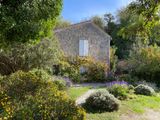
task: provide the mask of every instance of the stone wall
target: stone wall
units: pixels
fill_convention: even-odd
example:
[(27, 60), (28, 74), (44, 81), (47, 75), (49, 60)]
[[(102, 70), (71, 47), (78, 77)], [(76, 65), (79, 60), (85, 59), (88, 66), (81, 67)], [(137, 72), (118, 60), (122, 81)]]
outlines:
[(109, 63), (110, 40), (111, 40), (110, 36), (105, 33), (93, 23), (89, 22), (85, 23), (70, 26), (70, 27), (63, 29), (56, 30), (55, 33), (58, 38), (60, 42), (60, 45), (65, 54), (69, 56), (78, 56), (79, 54), (79, 40), (88, 40), (89, 44), (89, 56), (93, 57), (98, 60), (105, 61), (108, 63)]

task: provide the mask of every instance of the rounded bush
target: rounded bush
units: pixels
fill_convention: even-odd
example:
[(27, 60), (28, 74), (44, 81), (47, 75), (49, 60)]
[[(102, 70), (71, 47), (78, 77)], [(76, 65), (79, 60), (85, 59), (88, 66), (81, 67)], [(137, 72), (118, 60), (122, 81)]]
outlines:
[(84, 109), (78, 106), (76, 106), (75, 102), (69, 99), (65, 92), (59, 91), (54, 90), (56, 89), (49, 88), (39, 90), (35, 96), (28, 96), (23, 104), (20, 103), (16, 104), (16, 109), (13, 115), (13, 119), (18, 120), (85, 120), (85, 113)]
[(54, 84), (50, 79), (49, 75), (43, 71), (35, 70), (27, 72), (19, 71), (17, 72), (12, 74), (9, 76), (3, 78), (1, 82), (1, 87), (2, 85), (3, 89), (7, 94), (8, 95), (13, 98), (19, 99), (20, 100), (25, 99), (25, 96), (28, 95), (34, 95), (38, 89), (43, 88), (47, 88), (45, 87), (52, 85), (50, 84)]
[(67, 89), (66, 82), (63, 80), (54, 80), (53, 83), (55, 83), (59, 90), (66, 90)]
[(139, 85), (134, 89), (136, 94), (138, 94), (150, 96), (154, 95), (155, 93), (154, 89), (146, 85), (141, 84)]
[(129, 90), (127, 85), (120, 85), (116, 84), (112, 86), (107, 88), (108, 91), (110, 91), (108, 92), (112, 94), (117, 98), (121, 100), (124, 100), (128, 98), (128, 96)]
[(103, 112), (104, 111), (112, 112), (113, 111), (117, 111), (119, 108), (120, 104), (119, 100), (112, 95), (106, 90), (100, 90), (96, 92), (89, 96), (86, 100), (85, 106), (90, 109), (94, 108), (95, 111)]
[[(65, 91), (59, 90), (59, 88), (56, 83), (54, 83), (52, 79), (49, 79), (47, 74), (43, 71), (36, 70), (36, 71), (25, 72), (19, 71), (9, 76), (3, 78), (0, 82), (0, 90), (5, 94), (0, 94), (0, 118), (10, 118), (16, 120), (85, 120), (85, 110), (78, 106), (77, 107), (74, 101), (69, 98)], [(13, 111), (8, 111), (11, 110)]]

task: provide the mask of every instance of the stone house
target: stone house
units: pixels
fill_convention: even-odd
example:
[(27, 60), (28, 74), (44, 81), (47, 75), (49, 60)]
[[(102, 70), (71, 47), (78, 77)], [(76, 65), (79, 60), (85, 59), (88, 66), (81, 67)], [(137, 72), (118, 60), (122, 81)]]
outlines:
[(105, 61), (108, 65), (110, 62), (110, 43), (111, 37), (107, 34), (95, 24), (91, 21), (87, 21), (76, 24), (74, 24), (68, 27), (60, 29), (55, 30), (55, 34), (59, 40), (60, 44), (60, 46), (64, 52), (66, 56), (89, 56), (95, 58), (96, 60)]

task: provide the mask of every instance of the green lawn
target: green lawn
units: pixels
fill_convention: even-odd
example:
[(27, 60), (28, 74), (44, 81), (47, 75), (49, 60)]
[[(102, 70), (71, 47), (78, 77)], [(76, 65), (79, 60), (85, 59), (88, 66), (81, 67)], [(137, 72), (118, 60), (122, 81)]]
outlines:
[[(87, 120), (120, 120), (120, 116), (125, 113), (141, 115), (145, 112), (145, 109), (149, 109), (158, 110), (160, 111), (160, 96), (151, 96), (153, 97), (138, 95), (132, 95), (133, 98), (128, 100), (122, 101), (121, 102), (120, 110), (116, 112), (110, 112), (112, 113), (107, 112), (103, 113), (87, 113)], [(76, 98), (80, 97), (82, 95), (90, 89), (92, 88), (90, 87), (71, 87), (68, 91), (68, 93), (72, 99), (76, 100)], [(104, 88), (100, 88), (98, 89), (102, 89)]]
[(88, 90), (92, 88), (90, 87), (71, 87), (68, 91), (69, 96), (73, 99), (76, 100), (76, 98), (80, 97), (82, 95), (88, 91)]
[(119, 111), (118, 112), (114, 112), (108, 113), (109, 112), (103, 113), (87, 113), (87, 120), (119, 120), (120, 116), (121, 115), (125, 113), (131, 113), (140, 115), (145, 112), (146, 107), (147, 108), (155, 110), (160, 110), (160, 98), (159, 96), (155, 97), (157, 96), (150, 97), (146, 96), (138, 96), (135, 98), (130, 100), (124, 101), (121, 102), (121, 106)]

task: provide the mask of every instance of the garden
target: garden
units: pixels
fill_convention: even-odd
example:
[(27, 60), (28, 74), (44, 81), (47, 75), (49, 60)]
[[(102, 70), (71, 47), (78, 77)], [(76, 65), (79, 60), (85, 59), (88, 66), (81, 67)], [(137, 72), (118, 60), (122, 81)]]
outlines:
[[(66, 56), (61, 49), (57, 38), (53, 33), (53, 28), (65, 27), (69, 25), (69, 23), (59, 17), (63, 6), (63, 0), (35, 0), (31, 1), (27, 0), (23, 0), (19, 1), (15, 0), (0, 0), (0, 80), (0, 120), (129, 120), (159, 120), (160, 116), (160, 60), (159, 23), (159, 18), (158, 14), (160, 6), (160, 2), (153, 0), (137, 0), (129, 5), (118, 13), (118, 23), (116, 23), (111, 14), (105, 14), (105, 19), (95, 17), (91, 19), (113, 38), (111, 42), (110, 55), (110, 62), (109, 66), (105, 61), (98, 61), (90, 56), (84, 57), (74, 56)], [(80, 71), (81, 67), (85, 69), (83, 72)], [(103, 23), (107, 21), (107, 25)]]

